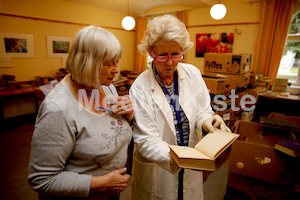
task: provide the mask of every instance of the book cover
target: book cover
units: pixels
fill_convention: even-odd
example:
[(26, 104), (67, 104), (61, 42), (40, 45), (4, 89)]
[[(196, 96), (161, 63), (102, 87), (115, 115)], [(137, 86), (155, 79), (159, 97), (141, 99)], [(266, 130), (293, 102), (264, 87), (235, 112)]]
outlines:
[(239, 134), (226, 132), (219, 129), (215, 129), (214, 133), (209, 133), (205, 136), (196, 144), (194, 148), (190, 147), (181, 146), (173, 145), (169, 145), (170, 149), (170, 153), (171, 157), (175, 160), (179, 167), (186, 168), (201, 170), (212, 171), (216, 171), (216, 158), (223, 152), (238, 138)]
[(295, 130), (299, 128), (295, 122), (293, 121), (286, 120), (274, 118), (260, 117), (260, 122), (261, 126), (277, 127), (284, 128), (292, 130)]
[(291, 156), (296, 157), (300, 156), (300, 139), (291, 139), (293, 140), (288, 140), (277, 142), (274, 146), (274, 148), (278, 150)]

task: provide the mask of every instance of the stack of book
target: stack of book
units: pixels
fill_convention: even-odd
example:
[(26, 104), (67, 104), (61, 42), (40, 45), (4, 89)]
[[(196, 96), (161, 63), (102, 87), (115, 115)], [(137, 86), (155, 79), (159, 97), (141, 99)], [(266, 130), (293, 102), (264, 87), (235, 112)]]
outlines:
[(17, 84), (15, 80), (15, 76), (13, 75), (2, 75), (2, 77), (5, 81), (5, 85), (6, 89), (15, 89), (17, 86)]
[(127, 78), (128, 79), (127, 82), (128, 85), (131, 86), (135, 79), (139, 76), (139, 72), (136, 72), (132, 71), (128, 73)]
[(127, 86), (126, 82), (128, 79), (126, 77), (120, 76), (119, 77), (116, 81), (113, 81), (113, 84), (116, 88), (118, 92), (118, 93), (120, 96), (128, 94), (129, 90)]

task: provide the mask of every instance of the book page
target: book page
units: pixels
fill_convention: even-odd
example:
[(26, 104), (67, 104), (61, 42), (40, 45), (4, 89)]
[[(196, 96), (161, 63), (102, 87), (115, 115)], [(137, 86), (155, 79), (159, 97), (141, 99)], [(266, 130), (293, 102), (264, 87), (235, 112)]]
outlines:
[(190, 147), (180, 146), (173, 145), (169, 145), (170, 148), (176, 153), (179, 158), (199, 159), (205, 159), (212, 160), (208, 156), (195, 149)]
[(212, 159), (214, 160), (222, 151), (224, 149), (234, 141), (239, 135), (240, 134), (226, 132), (219, 129), (214, 129), (216, 130), (213, 133), (209, 133), (205, 136), (195, 145), (195, 149), (197, 149), (208, 156)]

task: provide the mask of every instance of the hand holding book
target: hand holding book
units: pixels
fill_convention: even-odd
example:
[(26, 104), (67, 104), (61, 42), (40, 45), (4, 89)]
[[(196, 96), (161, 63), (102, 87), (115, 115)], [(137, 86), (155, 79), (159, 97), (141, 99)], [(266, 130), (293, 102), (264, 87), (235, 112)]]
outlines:
[(203, 129), (208, 132), (214, 132), (215, 128), (218, 128), (224, 131), (230, 132), (231, 134), (231, 130), (227, 127), (222, 118), (218, 115), (215, 115), (211, 118), (203, 120), (202, 125)]
[(209, 133), (196, 144), (194, 148), (190, 147), (171, 145), (169, 145), (170, 149), (170, 155), (180, 167), (185, 168), (196, 169), (201, 170), (216, 171), (216, 166), (215, 161), (218, 156), (223, 152), (238, 138), (239, 134), (223, 131), (219, 129), (215, 129), (215, 132)]

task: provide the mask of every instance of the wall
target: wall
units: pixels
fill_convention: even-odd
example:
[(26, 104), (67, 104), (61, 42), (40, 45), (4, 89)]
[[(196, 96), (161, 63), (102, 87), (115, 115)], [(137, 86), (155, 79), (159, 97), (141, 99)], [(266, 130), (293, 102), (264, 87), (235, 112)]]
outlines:
[[(0, 14), (0, 32), (34, 34), (35, 58), (12, 58), (12, 68), (0, 68), (0, 74), (11, 74), (15, 75), (17, 81), (33, 80), (37, 76), (50, 76), (55, 74), (59, 68), (63, 67), (63, 62), (62, 58), (47, 58), (46, 39), (46, 35), (73, 37), (79, 29), (83, 28), (84, 26), (33, 20), (2, 16)], [(217, 21), (212, 19), (209, 14), (210, 7), (198, 9), (191, 9), (187, 7), (173, 6), (162, 6), (149, 10), (150, 13), (187, 9), (187, 26), (192, 40), (195, 44), (196, 33), (210, 33), (233, 32), (235, 27), (241, 31), (240, 35), (235, 32), (233, 53), (249, 53), (253, 55), (259, 24), (233, 25), (218, 25), (221, 24), (246, 23), (251, 22), (259, 22), (259, 3), (254, 3), (250, 4), (248, 0), (225, 0), (222, 2), (227, 8), (227, 15), (221, 20)], [(0, 0), (0, 13), (5, 13), (57, 20), (87, 24), (96, 24), (111, 27), (121, 28), (121, 19), (127, 14), (107, 10), (90, 7), (65, 1), (53, 0), (30, 0), (26, 1), (20, 0)], [(119, 65), (121, 69), (134, 70), (135, 32), (113, 29), (107, 29), (118, 37), (123, 47), (123, 55)], [(203, 73), (203, 58), (195, 57), (195, 46), (187, 54), (184, 62), (190, 63), (196, 65)], [(201, 26), (203, 25), (216, 25), (214, 26)]]
[[(30, 17), (40, 18), (72, 22), (83, 24), (96, 24), (102, 26), (113, 27), (111, 28), (106, 28), (113, 33), (120, 41), (123, 48), (123, 54), (119, 64), (121, 70), (125, 69), (130, 70), (134, 70), (134, 60), (135, 32), (122, 30), (121, 21), (126, 14), (113, 11), (95, 8), (65, 1), (55, 0), (26, 0), (28, 1), (20, 0), (0, 0), (0, 13), (19, 15)], [(28, 19), (25, 19), (0, 15), (0, 32), (9, 33), (18, 33), (33, 34), (34, 39), (35, 57), (33, 58), (12, 58), (12, 67), (8, 68), (0, 68), (0, 75), (5, 74), (11, 74), (16, 76), (16, 81), (21, 81), (34, 80), (36, 76), (53, 76), (57, 72), (59, 68), (64, 67), (63, 60), (62, 58), (51, 58), (47, 57), (46, 36), (53, 36), (74, 37), (78, 30), (86, 26), (84, 25), (80, 25), (60, 23)]]
[[(250, 4), (248, 0), (229, 0), (221, 2), (227, 7), (227, 12), (224, 18), (220, 20), (213, 20), (210, 16), (209, 12), (211, 8), (205, 8), (188, 11), (187, 18), (187, 26), (192, 40), (195, 44), (196, 34), (201, 33), (213, 33), (234, 32), (234, 40), (233, 53), (248, 53), (254, 55), (255, 45), (256, 39), (258, 32), (259, 24), (233, 25), (217, 25), (220, 24), (245, 23), (252, 22), (259, 22), (259, 10), (260, 8), (259, 3), (254, 3)], [(195, 46), (187, 53), (186, 57), (185, 62), (193, 64), (199, 68), (202, 73), (203, 69), (204, 62), (203, 58), (197, 57), (195, 55)], [(235, 27), (241, 31), (241, 34), (237, 34), (234, 30)], [(216, 25), (214, 26), (195, 27), (198, 25)]]
[[(196, 34), (201, 33), (213, 33), (234, 32), (234, 40), (233, 53), (248, 53), (254, 55), (255, 46), (256, 38), (258, 33), (259, 23), (259, 14), (260, 6), (259, 2), (253, 3), (251, 4), (249, 0), (225, 0), (221, 2), (227, 7), (227, 12), (224, 18), (220, 20), (215, 20), (211, 18), (210, 13), (210, 7), (195, 9), (185, 6), (174, 5), (170, 6), (161, 6), (150, 9), (139, 15), (140, 16), (149, 15), (153, 14), (153, 16), (159, 13), (164, 13), (168, 12), (173, 13), (182, 10), (186, 10), (187, 16), (187, 30), (189, 31), (192, 42), (196, 43)], [(197, 57), (196, 58), (195, 45), (186, 55), (184, 62), (193, 64), (199, 68), (203, 73), (203, 68), (204, 62), (203, 58)], [(234, 30), (234, 28), (238, 28), (241, 32), (241, 34), (237, 34)], [(228, 24), (226, 25), (219, 25), (221, 24)], [(237, 23), (241, 24), (233, 25)], [(252, 24), (246, 24), (248, 23), (254, 23)]]

